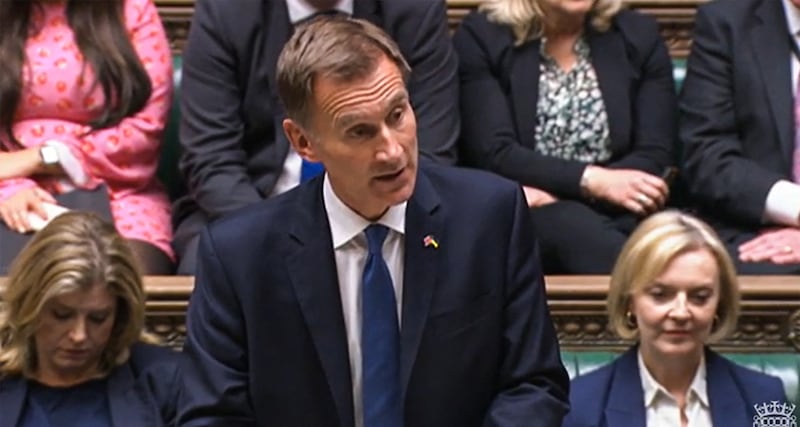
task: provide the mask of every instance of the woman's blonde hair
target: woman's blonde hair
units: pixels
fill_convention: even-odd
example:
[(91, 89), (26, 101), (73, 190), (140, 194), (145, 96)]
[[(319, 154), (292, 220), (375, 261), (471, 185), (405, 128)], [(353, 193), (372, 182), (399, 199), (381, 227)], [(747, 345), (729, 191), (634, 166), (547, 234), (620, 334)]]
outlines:
[(641, 223), (625, 244), (617, 260), (611, 275), (611, 283), (607, 299), (609, 326), (622, 338), (633, 339), (638, 337), (638, 331), (635, 324), (631, 324), (629, 310), (632, 295), (653, 283), (655, 279), (663, 273), (671, 261), (679, 255), (693, 250), (702, 249), (708, 250), (715, 260), (718, 268), (720, 296), (716, 311), (717, 320), (708, 341), (714, 342), (726, 336), (735, 329), (739, 311), (739, 288), (735, 268), (725, 247), (716, 234), (707, 224), (692, 216), (676, 211), (665, 211), (653, 215)]
[(127, 361), (130, 346), (137, 341), (155, 342), (154, 338), (143, 332), (145, 300), (140, 271), (135, 257), (124, 238), (117, 233), (113, 226), (91, 213), (68, 212), (56, 218), (44, 228), (35, 234), (13, 262), (0, 303), (0, 376), (16, 375), (33, 376), (38, 366), (34, 337), (43, 308), (48, 301), (57, 296), (95, 286), (104, 286), (117, 301), (116, 314), (110, 339), (102, 354), (99, 368), (101, 373), (106, 374), (115, 367)]
[[(545, 11), (541, 4), (543, 0), (483, 0), (478, 9), (487, 14), (488, 19), (493, 22), (510, 27), (515, 37), (515, 44), (520, 45), (528, 41), (540, 38), (544, 35), (546, 16)], [(602, 32), (607, 31), (610, 27), (613, 18), (623, 6), (622, 0), (595, 0), (588, 18), (593, 29)]]

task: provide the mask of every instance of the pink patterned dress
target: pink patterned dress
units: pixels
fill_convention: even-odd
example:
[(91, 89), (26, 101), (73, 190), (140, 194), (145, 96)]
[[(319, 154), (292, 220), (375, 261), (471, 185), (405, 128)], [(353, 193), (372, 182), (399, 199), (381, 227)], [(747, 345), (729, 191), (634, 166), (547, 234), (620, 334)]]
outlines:
[[(124, 237), (151, 243), (173, 258), (171, 243), (170, 203), (164, 189), (156, 177), (162, 133), (167, 118), (172, 96), (172, 61), (168, 42), (156, 8), (151, 0), (125, 0), (125, 24), (135, 49), (151, 80), (152, 94), (146, 106), (138, 113), (125, 119), (113, 127), (91, 132), (88, 124), (102, 107), (104, 98), (100, 85), (93, 89), (94, 74), (88, 65), (81, 76), (84, 63), (66, 18), (65, 2), (43, 3), (44, 16), (39, 16), (42, 30), (28, 39), (26, 47), (26, 63), (23, 68), (23, 89), (13, 129), (14, 136), (26, 147), (37, 147), (49, 140), (56, 140), (68, 145), (91, 179), (82, 188), (91, 189), (105, 183), (111, 203), (111, 212), (118, 230)], [(22, 189), (38, 186), (54, 194), (64, 191), (53, 179), (30, 177), (0, 180), (0, 201), (5, 200)], [(0, 141), (7, 149), (11, 145), (0, 136)]]

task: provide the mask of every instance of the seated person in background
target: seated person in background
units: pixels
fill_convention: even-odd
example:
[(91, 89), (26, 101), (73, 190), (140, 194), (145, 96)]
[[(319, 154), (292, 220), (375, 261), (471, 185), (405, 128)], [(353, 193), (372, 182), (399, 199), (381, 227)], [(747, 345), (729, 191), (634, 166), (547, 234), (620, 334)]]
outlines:
[(638, 227), (625, 245), (613, 270), (607, 303), (610, 327), (622, 338), (639, 340), (637, 344), (609, 365), (572, 380), (570, 399), (574, 409), (565, 420), (563, 427), (617, 427), (690, 426), (741, 427), (753, 425), (754, 405), (771, 401), (786, 402), (786, 397), (780, 379), (738, 366), (706, 347), (707, 343), (722, 338), (735, 328), (739, 309), (738, 284), (733, 264), (724, 246), (710, 227), (696, 218), (674, 211), (667, 211), (651, 216)]
[(28, 1), (0, 0), (0, 136), (0, 219), (0, 274), (5, 274), (5, 267), (29, 238), (19, 235), (38, 229), (37, 222), (47, 222), (54, 214), (44, 206), (63, 203), (72, 208), (108, 213), (120, 234), (129, 239), (147, 274), (165, 274), (172, 271), (170, 207), (166, 193), (156, 178), (161, 137), (171, 98), (171, 53), (153, 0), (108, 0)]
[(672, 163), (676, 106), (671, 61), (654, 19), (621, 9), (621, 0), (489, 0), (466, 18), (453, 40), (460, 62), (462, 136), (464, 162), (510, 178), (522, 184), (533, 217), (546, 273), (608, 273), (625, 240), (639, 218), (662, 208), (668, 197), (668, 184), (660, 177)]
[(4, 427), (36, 427), (47, 426), (70, 427), (145, 427), (174, 426), (176, 402), (182, 381), (179, 377), (179, 354), (168, 349), (145, 343), (154, 340), (143, 332), (145, 313), (145, 295), (136, 259), (125, 239), (121, 238), (112, 225), (89, 213), (68, 212), (54, 219), (33, 237), (14, 262), (0, 298), (0, 424)]
[(443, 163), (452, 164), (456, 159), (456, 143), (459, 130), (458, 113), (457, 60), (453, 52), (447, 28), (445, 0), (257, 0), (237, 3), (233, 8), (229, 0), (197, 0), (188, 42), (184, 52), (181, 91), (181, 170), (185, 178), (189, 194), (176, 202), (174, 220), (176, 231), (174, 246), (180, 258), (178, 274), (193, 274), (194, 270), (199, 232), (210, 220), (285, 191), (311, 176), (319, 166), (303, 161), (289, 146), (281, 125), (285, 115), (276, 90), (275, 69), (279, 52), (294, 30), (294, 26), (318, 14), (332, 11), (368, 20), (385, 29), (397, 43), (412, 69), (409, 91), (418, 118), (420, 149), (423, 154)]
[(319, 19), (298, 28), (279, 57), (277, 68), (278, 89), (288, 115), (282, 124), (293, 147), (303, 158), (324, 164), (326, 173), (283, 194), (215, 221), (202, 232), (195, 285), (187, 314), (186, 356), (195, 374), (189, 374), (179, 413), (182, 427), (363, 427), (515, 427), (533, 424), (559, 426), (567, 409), (568, 376), (561, 362), (558, 342), (548, 310), (535, 242), (522, 192), (516, 184), (485, 172), (448, 167), (419, 159), (415, 116), (407, 88), (411, 70), (397, 45), (381, 29), (362, 19)]
[(701, 214), (715, 228), (735, 260), (739, 274), (800, 274), (800, 138), (800, 97), (797, 92), (800, 69), (800, 0), (738, 0), (734, 1), (713, 1), (698, 7), (694, 37), (680, 100), (680, 138), (683, 148), (686, 181)]

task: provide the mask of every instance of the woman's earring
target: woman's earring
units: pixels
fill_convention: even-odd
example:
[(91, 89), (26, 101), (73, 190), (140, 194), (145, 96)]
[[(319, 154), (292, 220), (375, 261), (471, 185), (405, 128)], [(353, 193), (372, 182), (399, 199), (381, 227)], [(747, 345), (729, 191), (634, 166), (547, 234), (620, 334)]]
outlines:
[(630, 311), (627, 311), (625, 315), (626, 319), (626, 323), (631, 329), (635, 329), (638, 327), (635, 315)]

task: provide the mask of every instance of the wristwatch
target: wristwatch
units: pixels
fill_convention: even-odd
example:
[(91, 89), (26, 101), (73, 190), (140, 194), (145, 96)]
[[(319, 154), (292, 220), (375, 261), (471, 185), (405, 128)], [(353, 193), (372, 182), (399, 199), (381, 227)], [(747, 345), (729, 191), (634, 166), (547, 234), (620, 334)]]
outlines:
[(45, 166), (51, 166), (59, 164), (59, 158), (58, 151), (55, 147), (47, 145), (43, 145), (39, 150), (40, 157), (42, 162)]

